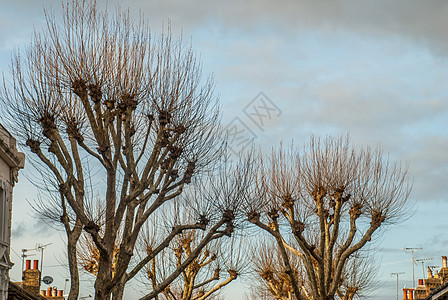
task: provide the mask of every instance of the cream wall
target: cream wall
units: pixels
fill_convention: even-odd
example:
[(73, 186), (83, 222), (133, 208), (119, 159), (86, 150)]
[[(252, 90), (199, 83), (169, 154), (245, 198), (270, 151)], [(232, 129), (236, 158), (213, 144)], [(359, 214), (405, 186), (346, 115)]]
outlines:
[(0, 300), (6, 300), (9, 280), (9, 270), (13, 265), (10, 261), (10, 252), (11, 222), (12, 202), (13, 188), (18, 170), (24, 167), (24, 154), (17, 151), (16, 146), (16, 141), (8, 131), (0, 124), (0, 191), (2, 194), (0, 198), (1, 211), (0, 220), (1, 224), (0, 229), (6, 230), (4, 237), (2, 232), (0, 235)]
[(10, 167), (6, 164), (4, 160), (0, 158), (0, 180), (2, 180), (11, 184), (10, 179)]

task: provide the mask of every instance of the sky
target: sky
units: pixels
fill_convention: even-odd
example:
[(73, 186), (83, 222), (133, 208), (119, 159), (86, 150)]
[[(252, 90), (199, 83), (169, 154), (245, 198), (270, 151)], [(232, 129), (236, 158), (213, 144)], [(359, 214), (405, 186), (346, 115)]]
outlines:
[[(349, 133), (354, 144), (375, 147), (380, 144), (386, 154), (409, 165), (409, 170), (414, 182), (411, 197), (415, 212), (398, 225), (388, 228), (374, 241), (381, 286), (369, 299), (394, 299), (396, 294), (396, 277), (391, 276), (391, 272), (401, 272), (399, 286), (412, 287), (411, 254), (402, 249), (406, 247), (423, 248), (414, 254), (419, 258), (433, 258), (426, 265), (441, 266), (441, 255), (448, 255), (448, 238), (446, 234), (448, 203), (445, 186), (448, 182), (448, 25), (448, 1), (392, 0), (321, 0), (276, 1), (258, 0), (236, 1), (122, 0), (119, 5), (127, 7), (136, 17), (140, 9), (148, 20), (155, 35), (170, 21), (174, 32), (182, 33), (184, 40), (190, 41), (202, 60), (204, 74), (214, 75), (221, 104), (224, 124), (230, 129), (237, 129), (264, 150), (283, 142), (301, 145), (313, 134), (323, 136)], [(65, 262), (63, 251), (63, 234), (35, 219), (30, 205), (37, 197), (37, 191), (30, 183), (29, 163), (21, 173), (14, 194), (12, 250), (11, 258), (16, 265), (11, 272), (12, 279), (20, 281), (21, 249), (35, 248), (37, 244), (51, 244), (45, 249), (44, 274), (52, 275), (59, 288), (63, 287), (68, 273), (62, 266)], [(58, 12), (60, 0), (2, 0), (0, 12), (0, 71), (8, 77), (11, 53), (27, 45), (35, 27), (38, 31), (43, 25), (43, 7), (51, 6)], [(248, 284), (244, 279), (224, 292), (226, 299), (242, 299)], [(83, 276), (83, 296), (92, 293), (89, 278)], [(99, 1), (100, 5), (114, 8), (119, 1)], [(422, 268), (420, 263), (415, 268), (415, 278), (421, 278)], [(230, 143), (236, 155), (242, 145)], [(127, 299), (133, 299), (130, 292)]]

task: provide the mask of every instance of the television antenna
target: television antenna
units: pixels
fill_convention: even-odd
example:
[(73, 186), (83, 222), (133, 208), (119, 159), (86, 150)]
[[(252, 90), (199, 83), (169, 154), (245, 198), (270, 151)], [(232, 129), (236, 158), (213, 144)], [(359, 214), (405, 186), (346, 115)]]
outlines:
[(423, 280), (425, 278), (424, 267), (424, 262), (427, 261), (433, 260), (435, 258), (419, 258), (421, 259), (416, 259), (415, 262), (418, 262), (422, 264), (422, 275), (423, 277), (422, 276)]
[(41, 252), (41, 266), (40, 271), (39, 286), (39, 290), (40, 288), (42, 275), (43, 273), (43, 257), (44, 251), (46, 247), (52, 244), (53, 243), (49, 243), (44, 245), (42, 244), (37, 244), (35, 250)]
[(414, 252), (420, 250), (424, 249), (422, 248), (411, 248), (405, 247), (404, 250), (410, 252), (411, 252), (411, 261), (412, 265), (413, 279), (413, 287), (415, 290), (415, 283), (414, 266), (415, 261), (414, 256)]
[(399, 275), (405, 274), (405, 272), (394, 272), (390, 273), (392, 277), (394, 275), (395, 275), (397, 279), (397, 300), (399, 299)]
[(428, 266), (428, 268), (432, 269), (430, 270), (432, 271), (440, 266), (430, 265), (432, 266)]
[(22, 256), (21, 254), (22, 260), (22, 273), (24, 269), (24, 261), (26, 257), (33, 256), (37, 254), (25, 254), (29, 251), (36, 251), (36, 249), (34, 248), (32, 249), (22, 249)]

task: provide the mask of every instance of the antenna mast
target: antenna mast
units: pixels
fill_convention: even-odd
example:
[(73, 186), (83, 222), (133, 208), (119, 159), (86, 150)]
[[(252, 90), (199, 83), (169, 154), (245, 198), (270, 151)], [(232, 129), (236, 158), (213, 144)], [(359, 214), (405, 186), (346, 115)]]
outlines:
[(397, 279), (397, 300), (399, 299), (399, 275), (404, 274), (404, 272), (395, 272), (391, 273), (391, 276), (395, 275)]
[(411, 261), (412, 265), (413, 279), (413, 287), (415, 290), (415, 283), (414, 266), (415, 261), (414, 258), (414, 252), (416, 251), (424, 249), (422, 248), (404, 248), (405, 251), (407, 251), (411, 252)]
[(34, 251), (37, 249), (22, 249), (22, 256), (21, 254), (22, 260), (22, 273), (24, 269), (24, 261), (25, 257), (36, 255), (37, 254), (26, 254), (27, 251)]
[(43, 271), (43, 254), (46, 247), (52, 244), (53, 243), (49, 243), (44, 245), (40, 244), (37, 244), (36, 247), (36, 251), (40, 251), (41, 253), (41, 267), (40, 271), (39, 286), (39, 290), (40, 288), (41, 282)]
[(434, 259), (432, 258), (423, 258), (419, 259), (416, 259), (415, 262), (420, 262), (422, 265), (422, 275), (423, 277), (421, 278), (425, 279), (424, 263), (425, 261), (429, 261)]

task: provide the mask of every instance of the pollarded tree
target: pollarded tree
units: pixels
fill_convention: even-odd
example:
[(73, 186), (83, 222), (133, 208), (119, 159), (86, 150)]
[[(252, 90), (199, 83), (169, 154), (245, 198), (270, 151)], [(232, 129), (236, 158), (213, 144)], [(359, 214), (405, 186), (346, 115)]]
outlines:
[[(135, 274), (140, 273), (145, 280), (141, 281), (145, 287), (145, 293), (152, 292), (143, 298), (150, 298), (152, 294), (155, 299), (170, 299), (195, 300), (216, 299), (216, 294), (238, 277), (246, 265), (244, 257), (244, 252), (240, 246), (241, 238), (237, 238), (233, 232), (243, 216), (241, 207), (247, 187), (252, 181), (252, 166), (250, 158), (246, 162), (242, 161), (238, 166), (226, 165), (217, 168), (207, 176), (203, 176), (200, 182), (195, 179), (185, 192), (160, 208), (145, 225), (138, 239), (134, 255), (129, 268), (128, 278), (132, 278)], [(83, 269), (94, 276), (98, 274), (100, 253), (89, 234), (83, 234), (78, 244), (78, 262)], [(211, 229), (197, 228), (190, 228), (177, 234), (167, 242), (166, 236), (171, 235), (177, 224), (194, 224), (197, 221), (214, 225)], [(112, 275), (116, 272), (121, 237), (117, 237), (117, 241), (113, 253), (113, 259), (111, 267)], [(100, 228), (104, 230), (104, 210), (98, 202), (97, 214)], [(224, 227), (215, 225), (222, 219), (221, 215), (225, 215), (229, 220)], [(155, 250), (162, 245), (162, 250)], [(242, 228), (237, 230), (242, 233)]]
[[(210, 299), (214, 294), (237, 278), (239, 274), (237, 268), (226, 268), (226, 256), (223, 249), (236, 247), (232, 241), (225, 241), (224, 247), (213, 238), (205, 247), (198, 247), (203, 240), (205, 232), (200, 229), (190, 229), (179, 234), (171, 241), (170, 245), (158, 253), (155, 257), (151, 255), (158, 244), (155, 237), (148, 237), (139, 241), (142, 246), (144, 254), (137, 252), (138, 258), (134, 263), (140, 263), (147, 255), (153, 258), (141, 269), (144, 273), (142, 277), (146, 278), (143, 282), (146, 287), (150, 281), (151, 290), (155, 290), (189, 257), (195, 257), (174, 281), (161, 291), (165, 299), (175, 300), (179, 299), (186, 300), (199, 300)], [(94, 276), (98, 274), (99, 261), (100, 253), (88, 234), (83, 234), (78, 243), (78, 263), (84, 270)], [(164, 230), (167, 225), (163, 219), (154, 218), (155, 224), (147, 225), (146, 234), (151, 230)], [(114, 250), (112, 269), (112, 276), (115, 272), (119, 249), (117, 244)], [(192, 252), (196, 249), (201, 249), (198, 255), (192, 256)], [(228, 277), (223, 280), (219, 281), (227, 270)], [(161, 299), (159, 294), (155, 299)], [(189, 223), (195, 223), (191, 219)], [(178, 209), (173, 211), (179, 213)]]
[[(127, 12), (119, 12), (114, 16), (98, 10), (94, 1), (73, 0), (64, 5), (61, 23), (52, 13), (46, 13), (46, 31), (35, 33), (30, 46), (13, 60), (11, 81), (6, 83), (2, 99), (10, 117), (10, 127), (32, 153), (42, 172), (59, 195), (60, 217), (66, 228), (68, 239), (68, 256), (72, 277), (77, 276), (76, 245), (82, 229), (89, 234), (99, 252), (97, 276), (95, 283), (95, 299), (110, 299), (112, 291), (116, 300), (122, 298), (124, 286), (147, 262), (165, 248), (177, 234), (190, 229), (202, 229), (207, 231), (198, 247), (205, 247), (208, 241), (231, 232), (234, 215), (227, 209), (210, 221), (208, 214), (191, 224), (176, 224), (141, 264), (132, 270), (128, 269), (141, 228), (162, 206), (176, 198), (198, 173), (215, 161), (219, 153), (218, 112), (210, 79), (201, 84), (201, 68), (193, 51), (180, 40), (174, 41), (170, 32), (157, 39), (150, 36), (149, 28), (142, 18), (135, 23)], [(182, 272), (200, 251), (197, 249), (156, 289), (145, 298), (154, 297)], [(100, 223), (86, 193), (89, 185), (104, 203), (104, 223)], [(69, 299), (76, 299), (77, 286), (72, 285)], [(119, 250), (114, 260), (116, 246)]]
[[(178, 197), (167, 206), (165, 210), (159, 210), (155, 221), (159, 226), (154, 226), (141, 237), (147, 255), (136, 264), (130, 274), (137, 272), (147, 265), (145, 269), (153, 291), (141, 299), (149, 299), (161, 292), (170, 300), (174, 295), (178, 299), (214, 299), (219, 291), (237, 278), (246, 266), (244, 252), (240, 246), (241, 238), (235, 237), (234, 231), (243, 232), (244, 228), (240, 222), (244, 217), (244, 197), (249, 187), (253, 182), (253, 157), (249, 155), (240, 159), (237, 165), (224, 163), (199, 181), (194, 179), (192, 186), (182, 196)], [(156, 255), (152, 255), (156, 246), (162, 244), (158, 241), (163, 235), (163, 229), (170, 232), (177, 222), (191, 224), (193, 220), (199, 220), (200, 224), (209, 225), (210, 229), (193, 228), (178, 234), (171, 240), (170, 244)], [(218, 281), (224, 272), (228, 274), (224, 280)]]
[[(312, 137), (310, 142), (303, 152), (296, 151), (293, 147), (286, 151), (281, 148), (267, 160), (261, 159), (257, 181), (257, 188), (248, 198), (248, 220), (274, 237), (279, 250), (285, 270), (290, 280), (292, 289), (297, 299), (304, 299), (288, 251), (292, 248), (303, 253), (302, 260), (309, 289), (307, 293), (314, 299), (333, 299), (340, 289), (347, 267), (348, 261), (374, 237), (375, 233), (407, 216), (407, 201), (411, 188), (406, 169), (397, 163), (393, 163), (383, 158), (381, 151), (368, 149), (357, 149), (351, 145), (348, 138), (327, 138), (322, 141), (318, 138)], [(294, 245), (287, 244), (288, 240), (294, 240)]]
[[(253, 246), (251, 250), (252, 257), (251, 261), (254, 272), (254, 290), (260, 295), (270, 295), (272, 299), (287, 300), (297, 299), (295, 297), (290, 278), (285, 270), (280, 251), (278, 251), (276, 244), (269, 240), (258, 239), (258, 240)], [(300, 291), (305, 299), (309, 299), (306, 294), (308, 285), (304, 278), (304, 272), (301, 260), (302, 253), (297, 251), (291, 251), (287, 250), (288, 260), (293, 271), (295, 279), (300, 287)]]
[(350, 257), (344, 268), (343, 274), (341, 277), (341, 282), (340, 287), (337, 292), (337, 294), (341, 300), (363, 299), (378, 289), (378, 285), (377, 276), (378, 266), (369, 254), (369, 249), (366, 254), (365, 251), (358, 252)]
[[(240, 275), (241, 261), (238, 261), (240, 265), (233, 263), (236, 260), (240, 259), (238, 245), (232, 240), (225, 239), (209, 243), (201, 252), (173, 283), (163, 291), (164, 299), (175, 300), (198, 300), (213, 299), (216, 294), (235, 280)], [(162, 253), (155, 257), (147, 267), (147, 281), (149, 280), (152, 286), (157, 286), (158, 282), (163, 281), (166, 275), (172, 272), (171, 270), (182, 263), (185, 258), (190, 256), (192, 249), (196, 248), (197, 244), (200, 240), (203, 233), (198, 230), (192, 230), (178, 236), (172, 247), (165, 249)], [(153, 248), (148, 244), (147, 249), (151, 250)]]
[[(274, 240), (258, 242), (252, 250), (252, 264), (256, 275), (255, 279), (256, 284), (253, 288), (261, 295), (271, 295), (272, 299), (289, 300), (297, 299), (294, 294), (291, 281), (285, 267), (280, 250)], [(344, 300), (361, 299), (368, 295), (377, 288), (376, 276), (377, 266), (369, 255), (369, 251), (358, 252), (350, 257), (345, 266), (341, 278), (340, 285), (336, 293), (340, 300)], [(294, 241), (289, 241), (287, 245), (285, 242), (289, 262), (294, 273), (294, 277), (299, 285), (302, 299), (313, 299), (309, 293), (311, 286), (307, 280), (306, 273), (302, 260), (304, 256), (300, 250), (298, 245), (294, 247), (289, 246), (294, 245)]]

